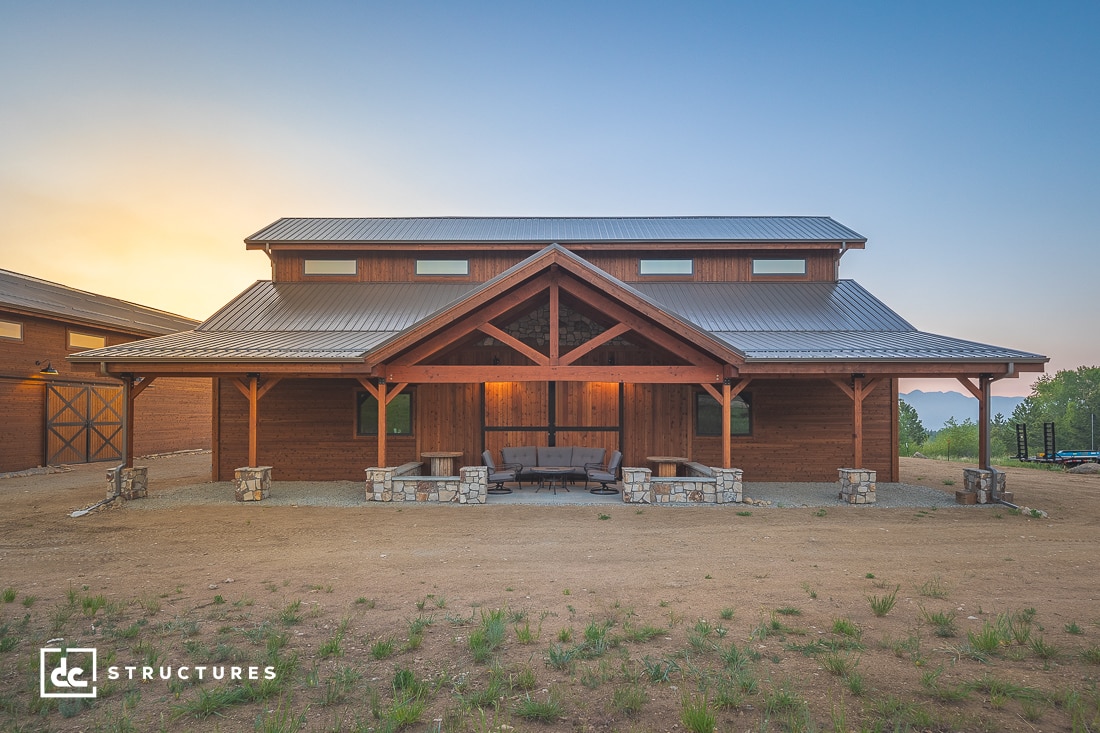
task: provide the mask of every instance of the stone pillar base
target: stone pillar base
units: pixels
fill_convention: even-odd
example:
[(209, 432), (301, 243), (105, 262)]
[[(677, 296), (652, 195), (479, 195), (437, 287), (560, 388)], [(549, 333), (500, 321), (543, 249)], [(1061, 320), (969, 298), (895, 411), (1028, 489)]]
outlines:
[(876, 502), (876, 489), (877, 471), (855, 468), (840, 468), (839, 472), (840, 500), (850, 504), (870, 504)]
[(108, 485), (106, 499), (121, 497), (124, 501), (147, 497), (147, 467), (141, 466), (127, 468), (123, 466), (107, 469), (107, 479)]
[(993, 472), (987, 469), (963, 469), (964, 484), (962, 492), (976, 494), (976, 503), (981, 504), (991, 503), (1005, 495), (1006, 481), (1005, 473), (997, 471), (996, 485), (994, 485)]
[(268, 497), (270, 490), (272, 467), (268, 466), (260, 467), (245, 467), (235, 469), (235, 499), (240, 502), (249, 501), (259, 501)]

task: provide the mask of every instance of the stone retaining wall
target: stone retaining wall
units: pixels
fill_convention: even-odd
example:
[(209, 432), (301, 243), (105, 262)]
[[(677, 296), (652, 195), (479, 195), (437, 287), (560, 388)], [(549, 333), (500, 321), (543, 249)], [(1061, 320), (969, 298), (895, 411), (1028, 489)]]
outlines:
[(625, 467), (623, 471), (623, 499), (624, 503), (661, 504), (704, 503), (717, 504), (738, 503), (742, 501), (742, 469), (710, 468), (714, 476), (701, 476), (654, 478), (649, 468)]
[(461, 467), (458, 476), (443, 477), (423, 476), (412, 473), (399, 473), (399, 469), (393, 467), (383, 468), (374, 467), (366, 469), (365, 493), (367, 501), (476, 504), (486, 504), (488, 484), (488, 468), (484, 466)]

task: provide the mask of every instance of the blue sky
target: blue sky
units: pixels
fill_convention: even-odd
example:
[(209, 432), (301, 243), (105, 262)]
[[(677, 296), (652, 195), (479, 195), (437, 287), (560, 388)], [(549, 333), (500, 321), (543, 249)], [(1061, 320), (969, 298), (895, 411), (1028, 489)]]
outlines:
[[(0, 89), (0, 267), (203, 319), (270, 269), (264, 255), (244, 252), (243, 238), (281, 216), (527, 215), (828, 215), (868, 237), (867, 249), (845, 255), (841, 276), (856, 279), (920, 329), (1050, 355), (1049, 371), (1100, 364), (1098, 272), (1100, 2), (482, 3), (0, 2)], [(999, 394), (1026, 394), (1029, 378), (998, 383)], [(959, 390), (944, 380), (909, 386)]]

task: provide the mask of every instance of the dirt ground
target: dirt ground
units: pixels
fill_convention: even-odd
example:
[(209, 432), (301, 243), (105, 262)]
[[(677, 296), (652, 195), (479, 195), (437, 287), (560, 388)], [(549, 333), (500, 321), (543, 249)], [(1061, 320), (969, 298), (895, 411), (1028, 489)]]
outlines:
[[(0, 627), (12, 642), (0, 655), (0, 725), (12, 730), (249, 730), (267, 714), (296, 716), (302, 730), (386, 730), (395, 671), (406, 668), (435, 685), (412, 730), (696, 730), (684, 716), (685, 703), (707, 694), (718, 730), (1099, 730), (1100, 610), (1099, 477), (1009, 467), (1007, 484), (1017, 503), (1049, 514), (1039, 518), (1001, 506), (926, 510), (840, 507), (827, 509), (490, 506), (415, 507), (376, 505), (351, 508), (187, 505), (167, 511), (103, 510), (75, 520), (68, 514), (104, 496), (104, 464), (62, 473), (0, 480), (0, 589), (11, 589), (0, 606)], [(111, 685), (86, 709), (36, 703), (38, 648), (58, 637), (70, 646), (94, 646), (115, 664), (185, 665), (224, 642), (227, 660), (261, 659), (266, 649), (243, 632), (266, 623), (288, 635), (287, 648), (298, 654), (295, 678), (274, 697), (227, 706), (208, 716), (187, 705), (214, 683), (173, 686), (162, 681)], [(468, 639), (492, 609), (508, 609), (510, 624), (494, 662), (527, 682), (507, 687), (494, 708), (469, 705), (469, 691), (487, 686), (494, 666), (473, 660)], [(208, 453), (150, 461), (150, 492), (164, 492), (208, 477)], [(1030, 638), (978, 658), (965, 647), (969, 636), (996, 622), (999, 614), (1029, 623)], [(902, 481), (952, 492), (961, 484), (964, 464), (901, 458)], [(573, 648), (599, 625), (619, 634), (630, 628), (661, 629), (648, 640), (617, 638), (612, 651), (555, 664), (551, 652)], [(719, 652), (734, 645), (749, 653), (756, 685), (744, 684), (740, 703), (719, 705), (718, 677), (733, 668)], [(837, 639), (836, 620), (852, 621), (861, 644), (831, 659), (799, 648), (819, 639)], [(531, 722), (522, 706), (526, 699), (561, 701), (550, 722)], [(932, 612), (954, 617), (957, 634), (937, 637), (928, 619)], [(868, 599), (886, 596), (897, 587), (897, 606), (879, 618)], [(625, 686), (643, 688), (645, 701), (634, 710), (615, 694)], [(427, 618), (422, 644), (408, 644), (414, 618)], [(398, 645), (393, 656), (378, 655), (374, 643), (392, 637)], [(351, 680), (344, 696), (332, 694), (331, 681), (339, 673)], [(111, 604), (97, 613), (83, 600), (97, 595)], [(676, 660), (675, 673), (660, 676), (658, 660)], [(1012, 684), (1002, 696), (991, 680)]]

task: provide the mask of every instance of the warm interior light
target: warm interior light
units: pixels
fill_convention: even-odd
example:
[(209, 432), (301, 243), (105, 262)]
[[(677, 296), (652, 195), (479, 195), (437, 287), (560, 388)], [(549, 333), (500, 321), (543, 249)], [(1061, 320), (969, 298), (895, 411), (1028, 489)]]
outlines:
[[(56, 369), (52, 367), (52, 364), (48, 359), (45, 366), (41, 369), (39, 373), (43, 375), (58, 375), (59, 373)], [(41, 366), (42, 362), (37, 360), (35, 363), (36, 366)]]

